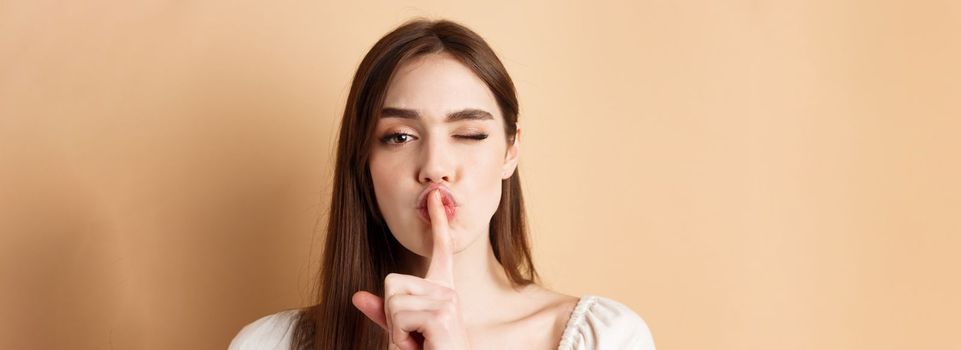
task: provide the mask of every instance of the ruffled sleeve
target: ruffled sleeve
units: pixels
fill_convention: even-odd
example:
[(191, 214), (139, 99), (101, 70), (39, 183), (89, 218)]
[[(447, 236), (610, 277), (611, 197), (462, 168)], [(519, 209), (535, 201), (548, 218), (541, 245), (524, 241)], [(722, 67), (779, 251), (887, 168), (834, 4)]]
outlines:
[(600, 350), (631, 349), (654, 350), (655, 348), (651, 334), (644, 320), (628, 307), (616, 301), (599, 296), (585, 295), (577, 304), (562, 335), (559, 350)]
[(242, 328), (230, 343), (228, 350), (243, 350), (266, 349), (285, 350), (290, 348), (295, 322), (298, 318), (299, 310), (295, 309), (280, 312), (262, 317)]

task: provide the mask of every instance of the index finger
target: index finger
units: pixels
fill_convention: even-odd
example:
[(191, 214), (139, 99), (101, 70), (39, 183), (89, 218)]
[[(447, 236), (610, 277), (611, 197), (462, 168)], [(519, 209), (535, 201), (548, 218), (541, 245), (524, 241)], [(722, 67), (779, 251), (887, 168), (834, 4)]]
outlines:
[(453, 241), (450, 235), (446, 209), (443, 204), (440, 195), (440, 190), (434, 190), (430, 195), (428, 199), (428, 212), (430, 217), (433, 241), (433, 246), (430, 264), (426, 274), (425, 279), (441, 283), (453, 289)]

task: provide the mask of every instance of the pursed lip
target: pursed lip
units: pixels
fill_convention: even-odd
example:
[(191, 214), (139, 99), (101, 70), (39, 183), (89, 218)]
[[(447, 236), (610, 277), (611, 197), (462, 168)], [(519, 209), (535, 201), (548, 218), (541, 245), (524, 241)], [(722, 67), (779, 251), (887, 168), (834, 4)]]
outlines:
[(421, 194), (418, 197), (416, 208), (418, 209), (422, 209), (427, 207), (427, 196), (435, 189), (440, 189), (442, 197), (441, 198), (444, 205), (455, 207), (459, 206), (459, 205), (452, 193), (447, 187), (441, 184), (431, 184), (423, 190)]

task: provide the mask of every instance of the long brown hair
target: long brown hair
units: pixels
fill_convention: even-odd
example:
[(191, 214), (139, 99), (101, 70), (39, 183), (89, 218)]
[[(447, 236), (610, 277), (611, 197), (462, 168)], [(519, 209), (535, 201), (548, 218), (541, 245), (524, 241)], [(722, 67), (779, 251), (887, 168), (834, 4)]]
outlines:
[[(388, 273), (405, 271), (399, 252), (403, 248), (390, 232), (376, 204), (368, 162), (373, 133), (389, 84), (396, 68), (408, 59), (426, 54), (446, 52), (464, 64), (483, 80), (495, 96), (504, 119), (505, 131), (509, 145), (515, 141), (519, 108), (513, 83), (506, 70), (491, 48), (479, 35), (462, 25), (446, 20), (415, 19), (407, 22), (381, 38), (365, 56), (355, 74), (341, 122), (326, 240), (316, 294), (317, 304), (302, 310), (294, 332), (292, 349), (386, 349), (386, 334), (352, 305), (351, 298), (356, 291), (365, 290), (383, 296), (383, 281)], [(537, 283), (538, 277), (532, 261), (526, 226), (519, 172), (516, 168), (512, 176), (502, 181), (502, 192), (499, 205), (490, 222), (489, 237), (495, 256), (515, 287)]]

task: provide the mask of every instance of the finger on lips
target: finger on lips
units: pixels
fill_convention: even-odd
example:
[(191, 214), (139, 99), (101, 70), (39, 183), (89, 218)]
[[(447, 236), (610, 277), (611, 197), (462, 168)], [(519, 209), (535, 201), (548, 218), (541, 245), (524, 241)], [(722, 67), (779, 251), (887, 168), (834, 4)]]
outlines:
[(387, 274), (384, 281), (384, 299), (363, 290), (355, 293), (352, 299), (354, 305), (389, 334), (392, 342), (391, 348), (408, 349), (420, 349), (421, 335), (415, 337), (412, 333), (427, 333), (438, 324), (446, 325), (457, 312), (456, 299), (453, 282), (453, 240), (450, 234), (446, 211), (439, 190), (435, 190), (428, 198), (428, 213), (430, 217), (433, 242), (432, 252), (425, 278), (396, 273)]
[(441, 199), (440, 190), (435, 190), (428, 198), (428, 212), (430, 216), (432, 229), (433, 246), (430, 264), (426, 274), (425, 279), (441, 283), (453, 289), (453, 248), (447, 219), (446, 210)]

